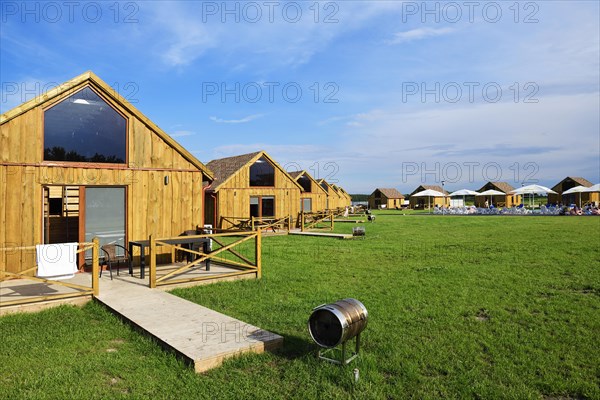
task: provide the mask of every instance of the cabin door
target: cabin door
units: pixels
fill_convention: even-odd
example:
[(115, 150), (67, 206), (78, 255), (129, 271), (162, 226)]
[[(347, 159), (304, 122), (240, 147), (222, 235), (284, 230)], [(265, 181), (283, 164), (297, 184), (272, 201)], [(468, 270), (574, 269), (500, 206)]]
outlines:
[[(94, 237), (98, 237), (100, 246), (107, 244), (116, 244), (126, 247), (125, 232), (126, 223), (125, 202), (125, 187), (86, 187), (85, 191), (84, 234), (83, 241), (87, 242), (91, 242)], [(117, 254), (121, 256), (124, 250), (117, 248)], [(91, 249), (86, 256), (86, 258), (91, 258)]]

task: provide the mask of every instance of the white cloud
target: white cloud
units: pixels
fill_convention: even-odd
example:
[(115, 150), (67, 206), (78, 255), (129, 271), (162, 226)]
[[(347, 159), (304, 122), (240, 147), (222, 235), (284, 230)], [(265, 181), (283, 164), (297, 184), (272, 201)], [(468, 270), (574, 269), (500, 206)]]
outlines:
[(434, 28), (424, 27), (402, 32), (395, 33), (394, 38), (387, 43), (394, 45), (423, 39), (431, 37), (436, 37), (446, 35), (454, 32), (454, 29), (450, 28)]
[(247, 123), (262, 117), (265, 115), (263, 114), (253, 114), (240, 119), (228, 119), (230, 120), (220, 118), (213, 116), (209, 117), (209, 119), (217, 123), (234, 124), (236, 124)]

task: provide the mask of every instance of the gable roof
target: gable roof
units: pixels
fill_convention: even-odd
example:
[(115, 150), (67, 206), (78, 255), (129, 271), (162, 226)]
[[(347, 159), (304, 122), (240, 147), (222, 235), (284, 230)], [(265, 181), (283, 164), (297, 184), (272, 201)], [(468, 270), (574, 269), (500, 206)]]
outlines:
[(323, 179), (319, 179), (318, 178), (317, 183), (322, 186), (324, 184), (329, 188), (331, 188), (332, 189), (331, 193), (329, 189), (326, 190), (326, 191), (328, 195), (333, 194), (337, 194), (337, 190), (336, 192), (335, 189), (333, 189), (332, 185)]
[(338, 186), (338, 190), (348, 198), (351, 199), (351, 198), (350, 194), (346, 193), (348, 192), (340, 186)]
[(8, 111), (0, 116), (0, 124), (3, 124), (15, 118), (40, 105), (48, 102), (69, 91), (73, 93), (88, 85), (92, 87), (106, 97), (110, 99), (136, 117), (153, 131), (158, 136), (181, 155), (185, 159), (205, 174), (207, 178), (212, 179), (214, 174), (200, 161), (142, 113), (116, 91), (91, 71), (87, 71), (80, 75)]
[(571, 181), (577, 184), (575, 186), (579, 185), (587, 187), (591, 187), (592, 183), (586, 179), (582, 177), (566, 177), (554, 186), (551, 188), (555, 191), (560, 192), (562, 193), (563, 185), (566, 182)]
[(437, 185), (419, 185), (411, 194), (410, 192), (410, 196), (414, 195), (416, 193), (420, 192), (424, 190), (429, 190), (427, 189), (433, 190), (444, 193), (444, 194), (448, 195), (449, 193), (448, 191), (444, 190), (441, 186)]
[[(298, 171), (288, 172), (289, 175), (297, 182), (300, 177), (304, 175), (305, 176), (311, 180), (314, 184), (314, 186), (318, 187), (318, 190), (320, 190), (326, 194), (327, 194), (327, 191), (305, 170), (301, 170), (303, 171)], [(301, 190), (304, 191), (304, 189)]]
[(515, 188), (506, 182), (493, 182), (489, 181), (478, 190), (478, 192), (480, 192), (486, 190), (490, 188), (496, 189), (506, 194), (510, 194), (509, 192), (513, 190), (515, 190)]
[(403, 195), (398, 191), (394, 188), (376, 188), (371, 195), (371, 196), (375, 194), (376, 191), (378, 191), (383, 194), (383, 195), (389, 199), (404, 199), (404, 195)]
[(264, 156), (274, 167), (278, 169), (286, 176), (301, 190), (303, 189), (298, 182), (294, 179), (276, 162), (264, 151), (256, 152), (213, 160), (207, 163), (208, 168), (214, 172), (214, 180), (209, 190), (216, 192), (239, 171), (245, 167), (249, 167), (257, 160)]

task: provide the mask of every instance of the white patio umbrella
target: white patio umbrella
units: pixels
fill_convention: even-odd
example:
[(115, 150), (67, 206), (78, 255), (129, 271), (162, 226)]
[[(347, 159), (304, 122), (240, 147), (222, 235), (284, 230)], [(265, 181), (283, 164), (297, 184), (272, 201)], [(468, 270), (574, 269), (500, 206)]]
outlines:
[(465, 204), (465, 196), (475, 196), (479, 194), (478, 192), (467, 189), (463, 189), (456, 191), (449, 194), (448, 196), (450, 197), (459, 196), (463, 196), (463, 207)]
[(563, 192), (562, 195), (573, 194), (578, 194), (579, 198), (579, 207), (581, 207), (581, 193), (583, 192), (587, 192), (587, 187), (579, 185), (580, 186), (576, 186)]
[(435, 190), (429, 189), (413, 194), (412, 196), (417, 197), (428, 197), (428, 207), (430, 210), (430, 197), (447, 197), (447, 195), (446, 194)]
[(584, 192), (600, 192), (600, 183), (598, 183), (582, 191)]
[(491, 189), (479, 193), (475, 196), (490, 196), (490, 204), (493, 204), (493, 196), (503, 196), (507, 195), (503, 192), (496, 190)]
[(517, 195), (530, 194), (532, 195), (530, 202), (530, 206), (532, 206), (533, 201), (535, 194), (541, 195), (554, 194), (558, 194), (551, 189), (547, 187), (535, 184), (531, 184), (533, 185), (528, 185), (511, 191), (510, 193)]

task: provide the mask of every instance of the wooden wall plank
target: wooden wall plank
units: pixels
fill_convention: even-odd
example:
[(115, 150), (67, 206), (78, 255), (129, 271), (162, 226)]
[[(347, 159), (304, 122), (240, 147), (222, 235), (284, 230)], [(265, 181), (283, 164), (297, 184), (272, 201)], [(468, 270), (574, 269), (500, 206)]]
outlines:
[[(7, 246), (27, 246), (33, 243), (21, 243), (21, 232), (20, 228), (21, 224), (23, 210), (21, 205), (22, 203), (22, 195), (21, 191), (22, 181), (22, 168), (11, 166), (7, 168), (7, 178), (6, 189), (11, 188), (11, 190), (7, 190), (5, 206), (6, 210), (5, 239)], [(9, 251), (6, 255), (6, 270), (10, 272), (15, 272), (32, 267), (31, 265), (21, 267), (21, 251)]]
[[(7, 177), (6, 173), (7, 167), (0, 165), (0, 248), (4, 248), (6, 245), (6, 232), (7, 228), (6, 221), (6, 197), (8, 193), (6, 189), (6, 181)], [(0, 251), (0, 271), (6, 271), (6, 255), (5, 251)], [(0, 138), (1, 140), (1, 133)]]

